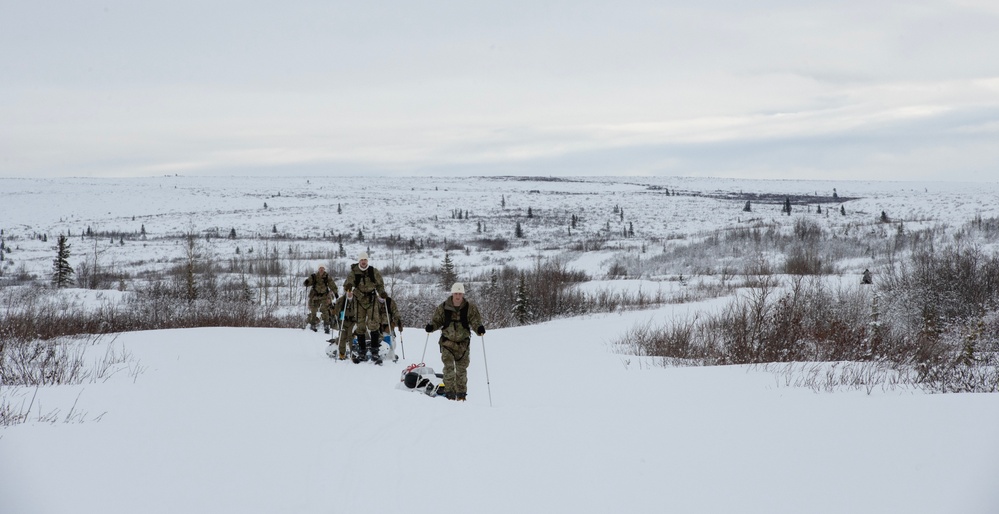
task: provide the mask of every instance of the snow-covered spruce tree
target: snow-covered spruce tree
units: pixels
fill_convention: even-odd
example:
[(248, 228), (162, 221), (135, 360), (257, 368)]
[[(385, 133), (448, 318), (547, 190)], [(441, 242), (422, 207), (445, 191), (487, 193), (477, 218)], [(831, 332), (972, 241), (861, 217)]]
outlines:
[(74, 271), (68, 262), (70, 255), (70, 249), (71, 245), (68, 242), (68, 237), (63, 235), (59, 235), (55, 249), (57, 250), (57, 256), (53, 262), (53, 267), (52, 284), (59, 288), (64, 288), (74, 284)]
[(520, 222), (518, 220), (515, 227), (515, 237), (519, 238), (523, 238), (524, 237), (524, 233)]
[(440, 279), (440, 283), (445, 290), (449, 291), (455, 282), (457, 282), (457, 274), (453, 262), (450, 258), (449, 253), (445, 251), (445, 257), (438, 274)]

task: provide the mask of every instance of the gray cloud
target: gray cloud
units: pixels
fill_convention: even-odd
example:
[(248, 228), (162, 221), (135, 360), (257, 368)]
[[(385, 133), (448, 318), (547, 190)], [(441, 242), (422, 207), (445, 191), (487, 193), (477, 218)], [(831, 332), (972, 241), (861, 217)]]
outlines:
[(650, 2), (479, 2), (389, 3), (297, 2), (289, 5), (183, 0), (164, 4), (25, 2), (5, 6), (0, 24), (0, 130), (0, 176), (189, 173), (379, 172), (384, 173), (632, 173), (779, 176), (824, 175), (906, 177), (989, 180), (996, 164), (994, 142), (999, 104), (999, 63), (988, 52), (999, 46), (999, 11), (988, 3), (928, 1), (900, 5), (863, 2)]

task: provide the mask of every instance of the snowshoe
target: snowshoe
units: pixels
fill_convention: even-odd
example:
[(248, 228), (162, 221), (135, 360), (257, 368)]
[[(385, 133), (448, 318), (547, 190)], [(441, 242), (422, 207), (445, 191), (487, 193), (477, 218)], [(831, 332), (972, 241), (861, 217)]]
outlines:
[(332, 359), (333, 358), (337, 357), (338, 349), (338, 348), (335, 344), (331, 344), (327, 347), (326, 352), (327, 356)]

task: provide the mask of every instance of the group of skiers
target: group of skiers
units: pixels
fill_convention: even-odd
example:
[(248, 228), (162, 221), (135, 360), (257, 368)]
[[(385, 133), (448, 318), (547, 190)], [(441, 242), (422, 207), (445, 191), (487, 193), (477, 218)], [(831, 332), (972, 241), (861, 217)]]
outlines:
[[(376, 268), (370, 265), (368, 253), (361, 253), (342, 284), (344, 293), (341, 297), (336, 283), (322, 266), (305, 280), (304, 285), (309, 288), (308, 299), (309, 314), (307, 321), (311, 330), (318, 331), (317, 324), (322, 320), (324, 332), (329, 334), (335, 326), (338, 330), (338, 336), (328, 341), (338, 345), (335, 353), (337, 360), (346, 360), (349, 356), (355, 364), (371, 359), (375, 364), (382, 364), (381, 345), (384, 336), (391, 334), (394, 330), (403, 331), (403, 323), (396, 304), (386, 292), (381, 274)], [(463, 284), (454, 283), (450, 296), (437, 306), (431, 320), (424, 326), (428, 334), (441, 329), (439, 343), (444, 371), (445, 396), (449, 399), (463, 401), (467, 398), (467, 372), (472, 333), (483, 337), (485, 330), (479, 309), (464, 297), (465, 291)]]
[[(341, 297), (336, 283), (322, 266), (305, 280), (304, 285), (309, 288), (308, 303), (309, 308), (308, 323), (311, 330), (318, 331), (317, 325), (321, 317), (324, 331), (328, 335), (335, 326), (338, 330), (338, 338), (330, 340), (331, 344), (338, 344), (337, 358), (344, 361), (350, 356), (355, 364), (369, 359), (378, 364), (382, 363), (380, 351), (382, 339), (394, 329), (403, 330), (403, 325), (398, 313), (398, 308), (386, 292), (381, 274), (375, 267), (369, 265), (369, 259), (367, 253), (361, 253), (342, 285), (344, 293)], [(355, 338), (356, 346), (352, 353), (348, 353)]]

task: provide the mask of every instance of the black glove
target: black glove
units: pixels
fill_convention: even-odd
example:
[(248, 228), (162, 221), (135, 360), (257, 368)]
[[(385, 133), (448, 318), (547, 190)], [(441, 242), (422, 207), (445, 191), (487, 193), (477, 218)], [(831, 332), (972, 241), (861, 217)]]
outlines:
[(425, 327), (426, 332), (428, 333), (432, 333), (434, 330), (434, 329), (433, 325), (428, 323)]
[(485, 334), (486, 330), (484, 326), (481, 325), (476, 328), (476, 334), (480, 336), (482, 336)]

